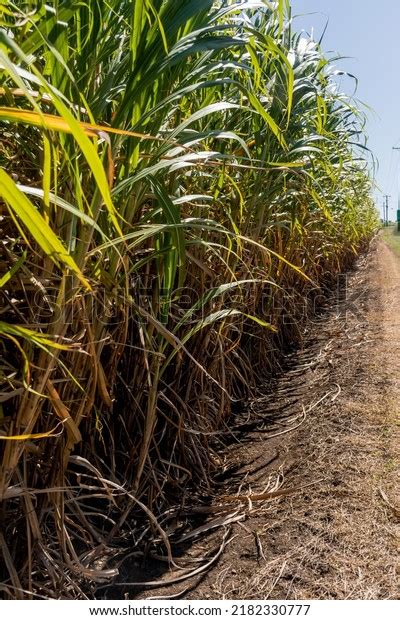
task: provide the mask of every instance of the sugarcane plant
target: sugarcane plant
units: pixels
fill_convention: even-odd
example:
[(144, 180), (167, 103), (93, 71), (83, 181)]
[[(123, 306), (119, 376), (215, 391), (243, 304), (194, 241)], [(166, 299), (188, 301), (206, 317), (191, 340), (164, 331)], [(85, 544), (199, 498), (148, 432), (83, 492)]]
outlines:
[(0, 10), (0, 118), (2, 134), (0, 161), (1, 236), (0, 405), (0, 548), (4, 561), (0, 577), (6, 597), (94, 597), (96, 584), (109, 581), (118, 573), (113, 558), (122, 557), (127, 547), (143, 550), (144, 530), (173, 562), (172, 538), (167, 537), (169, 506), (184, 500), (187, 488), (208, 493), (220, 461), (214, 438), (229, 428), (232, 404), (249, 394), (256, 381), (274, 370), (279, 348), (300, 337), (303, 301), (353, 262), (375, 231), (376, 217), (371, 198), (370, 164), (364, 136), (365, 119), (357, 102), (339, 91), (333, 65), (314, 40), (293, 31), (289, 2), (261, 0), (110, 0), (106, 2), (72, 2), (65, 0), (3, 1)]

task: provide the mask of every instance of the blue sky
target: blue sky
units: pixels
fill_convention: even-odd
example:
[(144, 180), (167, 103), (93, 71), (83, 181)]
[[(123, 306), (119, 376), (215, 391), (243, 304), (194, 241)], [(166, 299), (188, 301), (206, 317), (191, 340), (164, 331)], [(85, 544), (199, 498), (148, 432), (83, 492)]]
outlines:
[[(379, 160), (379, 167), (376, 178), (380, 191), (376, 192), (377, 205), (381, 210), (382, 194), (390, 194), (391, 218), (395, 220), (395, 211), (400, 193), (400, 151), (392, 151), (393, 146), (400, 146), (400, 72), (399, 68), (400, 54), (400, 0), (291, 0), (292, 15), (302, 15), (294, 21), (295, 30), (305, 30), (310, 33), (314, 29), (315, 38), (319, 39), (329, 17), (327, 30), (322, 43), (325, 52), (337, 52), (346, 58), (337, 63), (338, 68), (343, 69), (357, 76), (359, 82), (356, 97), (375, 111), (368, 114), (367, 132), (369, 136), (368, 146)], [(351, 93), (353, 88), (352, 83), (346, 79), (341, 86), (346, 92)]]

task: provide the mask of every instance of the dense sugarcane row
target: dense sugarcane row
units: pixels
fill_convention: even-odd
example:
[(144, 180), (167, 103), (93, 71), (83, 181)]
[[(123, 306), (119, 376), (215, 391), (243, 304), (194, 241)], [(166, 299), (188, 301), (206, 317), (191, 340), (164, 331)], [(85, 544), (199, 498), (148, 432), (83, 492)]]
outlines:
[(16, 5), (4, 2), (0, 45), (1, 197), (1, 266), (0, 468), (2, 587), (7, 597), (93, 595), (96, 583), (110, 581), (115, 573), (103, 559), (132, 548), (140, 551), (152, 535), (154, 548), (169, 554), (167, 507), (184, 499), (190, 488), (207, 494), (219, 461), (217, 445), (230, 425), (231, 406), (250, 393), (259, 379), (272, 372), (283, 347), (299, 340), (302, 324), (315, 299), (367, 245), (376, 225), (362, 115), (355, 102), (338, 91), (334, 69), (313, 39), (294, 33), (287, 2), (184, 0), (111, 0), (107, 3), (35, 2)]

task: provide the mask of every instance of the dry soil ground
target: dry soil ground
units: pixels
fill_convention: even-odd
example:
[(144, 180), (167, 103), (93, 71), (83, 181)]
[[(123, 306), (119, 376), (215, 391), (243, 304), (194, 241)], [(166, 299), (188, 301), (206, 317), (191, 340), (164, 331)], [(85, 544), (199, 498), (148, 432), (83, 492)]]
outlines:
[[(272, 391), (264, 385), (257, 399), (248, 405), (258, 422), (238, 444), (234, 443), (227, 449), (225, 459), (228, 476), (220, 483), (220, 491), (197, 535), (188, 534), (191, 545), (179, 561), (185, 571), (174, 570), (163, 575), (165, 586), (138, 591), (125, 586), (120, 593), (128, 598), (235, 599), (397, 599), (400, 592), (400, 492), (399, 483), (400, 335), (400, 259), (379, 239), (368, 256), (362, 259), (348, 279), (347, 295), (316, 319), (308, 330), (303, 348), (288, 358), (285, 372), (276, 380)], [(194, 573), (190, 580), (181, 579), (187, 571)], [(275, 497), (268, 494), (277, 490), (284, 493)], [(201, 569), (208, 561), (211, 565), (207, 572)], [(243, 500), (232, 500), (238, 494)]]

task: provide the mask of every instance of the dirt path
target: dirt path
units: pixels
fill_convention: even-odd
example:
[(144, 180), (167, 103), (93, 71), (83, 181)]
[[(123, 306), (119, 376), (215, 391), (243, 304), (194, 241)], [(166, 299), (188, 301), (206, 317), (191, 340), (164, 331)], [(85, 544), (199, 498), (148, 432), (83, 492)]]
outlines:
[[(180, 562), (188, 568), (206, 557), (216, 557), (221, 540), (221, 528), (211, 530), (205, 539), (202, 530), (224, 522), (225, 548), (208, 572), (194, 575), (193, 579), (150, 591), (128, 593), (132, 598), (169, 597), (192, 599), (396, 599), (400, 593), (400, 487), (399, 483), (400, 337), (400, 260), (380, 241), (349, 278), (347, 297), (314, 322), (306, 336), (304, 348), (289, 358), (286, 370), (273, 386), (273, 397), (265, 385), (249, 409), (246, 440), (242, 444), (233, 443), (225, 453), (225, 473), (221, 471), (220, 494), (213, 502), (213, 511), (200, 528), (201, 538), (192, 537), (193, 543)], [(263, 500), (229, 502), (225, 495), (257, 495), (276, 490), (287, 490), (287, 495)], [(170, 572), (163, 577), (168, 581), (181, 574)]]

